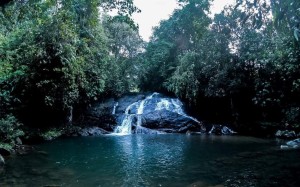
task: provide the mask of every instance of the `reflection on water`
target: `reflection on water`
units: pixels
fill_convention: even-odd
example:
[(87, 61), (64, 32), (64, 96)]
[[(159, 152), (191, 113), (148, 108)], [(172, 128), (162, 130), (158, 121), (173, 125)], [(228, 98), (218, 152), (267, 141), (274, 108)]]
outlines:
[(4, 171), (0, 172), (0, 186), (58, 186), (143, 186), (212, 186), (216, 185), (235, 186), (289, 186), (293, 187), (300, 186), (298, 177), (300, 173), (299, 150), (281, 151), (275, 141), (266, 140), (248, 137), (229, 136), (193, 136), (169, 134), (165, 135), (138, 135), (73, 138), (50, 142), (37, 146), (38, 151), (29, 155), (7, 158), (7, 164)]
[[(123, 180), (123, 186), (150, 186), (157, 185), (152, 181), (163, 181), (168, 180), (168, 172), (172, 171), (177, 173), (180, 169), (179, 166), (182, 165), (183, 153), (183, 142), (181, 138), (176, 138), (176, 136), (164, 136), (164, 138), (157, 138), (161, 136), (129, 135), (127, 136), (121, 136), (119, 140), (114, 142), (116, 145), (115, 149), (117, 152), (115, 153), (122, 156), (121, 161), (123, 164), (122, 171), (124, 171)], [(173, 144), (178, 146), (172, 146)]]

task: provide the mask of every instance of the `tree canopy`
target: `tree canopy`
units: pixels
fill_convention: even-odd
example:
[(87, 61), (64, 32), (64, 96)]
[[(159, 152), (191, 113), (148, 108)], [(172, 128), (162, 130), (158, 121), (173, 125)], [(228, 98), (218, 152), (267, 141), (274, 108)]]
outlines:
[[(157, 91), (175, 95), (188, 102), (194, 110), (194, 114), (200, 116), (205, 120), (229, 122), (243, 128), (257, 123), (261, 124), (274, 123), (278, 125), (289, 124), (297, 129), (300, 125), (300, 73), (299, 69), (300, 49), (300, 2), (293, 0), (236, 0), (236, 4), (225, 7), (222, 12), (212, 17), (210, 11), (213, 0), (178, 0), (179, 8), (175, 10), (169, 19), (161, 21), (159, 26), (155, 27), (149, 43), (143, 42), (138, 33), (138, 26), (131, 18), (132, 14), (140, 11), (131, 0), (63, 0), (32, 0), (28, 1), (15, 0), (0, 2), (0, 109), (1, 127), (12, 125), (19, 129), (19, 121), (39, 127), (41, 119), (47, 119), (45, 126), (56, 124), (71, 124), (73, 115), (79, 114), (84, 107), (97, 100), (134, 91)], [(111, 16), (105, 12), (116, 9), (119, 15)]]
[[(222, 120), (221, 116), (225, 115), (227, 120), (237, 124), (260, 122), (264, 123), (275, 122), (279, 124), (290, 123), (295, 126), (299, 127), (299, 100), (297, 96), (299, 92), (299, 43), (299, 12), (300, 5), (298, 1), (291, 0), (287, 1), (271, 0), (258, 1), (254, 0), (241, 1), (237, 0), (236, 4), (228, 6), (220, 13), (211, 18), (209, 14), (211, 1), (203, 0), (178, 1), (183, 5), (175, 11), (169, 19), (161, 22), (159, 26), (154, 29), (154, 33), (146, 49), (143, 63), (145, 72), (141, 78), (141, 88), (174, 93), (179, 97), (187, 100), (196, 110), (201, 111), (201, 104), (205, 104), (205, 110), (210, 111), (211, 118)], [(209, 105), (218, 101), (217, 109)], [(204, 111), (199, 115), (205, 118)]]

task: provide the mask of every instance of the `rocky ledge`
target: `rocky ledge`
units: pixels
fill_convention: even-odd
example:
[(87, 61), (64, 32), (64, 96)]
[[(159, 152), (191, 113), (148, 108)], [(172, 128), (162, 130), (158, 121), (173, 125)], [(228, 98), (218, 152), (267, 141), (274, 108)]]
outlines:
[[(204, 133), (222, 135), (230, 135), (236, 133), (226, 126), (222, 125), (207, 125), (193, 117), (185, 113), (185, 105), (178, 99), (173, 97), (169, 97), (159, 93), (147, 93), (145, 94), (132, 94), (124, 96), (120, 98), (112, 98), (102, 101), (100, 101), (91, 106), (85, 113), (81, 121), (79, 122), (81, 126), (94, 126), (102, 129), (106, 132), (110, 133), (112, 132), (125, 134), (140, 133), (187, 133), (191, 134), (198, 133), (196, 134)], [(87, 135), (94, 133), (88, 133), (87, 130), (80, 134)]]

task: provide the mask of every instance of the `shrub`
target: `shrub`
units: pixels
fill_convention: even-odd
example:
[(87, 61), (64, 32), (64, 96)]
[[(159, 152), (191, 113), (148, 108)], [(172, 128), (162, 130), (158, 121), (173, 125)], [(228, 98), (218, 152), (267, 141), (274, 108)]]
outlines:
[(20, 128), (22, 124), (12, 115), (8, 115), (3, 118), (0, 118), (0, 143), (3, 143), (14, 144), (14, 141), (16, 138), (24, 135), (24, 133)]

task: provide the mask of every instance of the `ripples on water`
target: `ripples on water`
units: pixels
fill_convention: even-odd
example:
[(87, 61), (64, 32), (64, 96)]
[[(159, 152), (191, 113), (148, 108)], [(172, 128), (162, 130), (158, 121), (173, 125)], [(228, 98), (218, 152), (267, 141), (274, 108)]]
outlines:
[(5, 170), (0, 173), (0, 186), (63, 186), (126, 186), (130, 187), (135, 186), (224, 186), (300, 186), (299, 178), (300, 158), (299, 150), (281, 151), (274, 141), (247, 137), (229, 136), (190, 136), (174, 134), (166, 135), (138, 135), (93, 137), (64, 139), (46, 143), (37, 146), (37, 152), (27, 155), (8, 158)]

